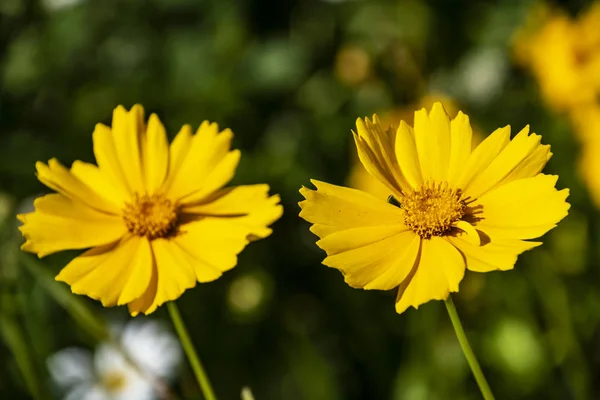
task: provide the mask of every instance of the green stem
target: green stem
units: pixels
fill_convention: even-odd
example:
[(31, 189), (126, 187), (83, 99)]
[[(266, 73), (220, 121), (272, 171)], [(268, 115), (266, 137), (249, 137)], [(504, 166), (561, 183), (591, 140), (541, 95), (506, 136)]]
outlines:
[(166, 304), (172, 321), (180, 339), (183, 348), (189, 361), (198, 383), (206, 400), (217, 400), (207, 375), (197, 354), (188, 332), (183, 321), (178, 308), (174, 301), (167, 302)]
[(446, 307), (460, 345), (478, 385), (482, 395), (485, 400), (494, 400), (494, 397), (490, 388), (482, 371), (478, 361), (470, 346), (451, 296), (449, 295), (445, 303)]

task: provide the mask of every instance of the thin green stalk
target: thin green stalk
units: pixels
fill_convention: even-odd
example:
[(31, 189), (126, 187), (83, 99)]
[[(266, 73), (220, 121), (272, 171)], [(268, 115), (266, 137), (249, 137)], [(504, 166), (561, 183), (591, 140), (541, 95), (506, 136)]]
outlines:
[(186, 328), (178, 308), (174, 301), (167, 302), (166, 304), (172, 321), (180, 339), (183, 348), (189, 361), (198, 383), (206, 400), (217, 400), (207, 375), (197, 354), (188, 332)]
[(482, 395), (485, 400), (494, 400), (494, 397), (490, 388), (482, 371), (478, 361), (470, 346), (451, 296), (449, 295), (445, 303), (446, 307), (460, 345), (478, 385)]

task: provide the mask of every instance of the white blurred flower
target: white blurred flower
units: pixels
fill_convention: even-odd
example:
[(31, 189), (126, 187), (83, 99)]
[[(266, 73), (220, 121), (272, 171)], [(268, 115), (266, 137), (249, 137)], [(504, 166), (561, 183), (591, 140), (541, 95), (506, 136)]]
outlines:
[(466, 56), (460, 64), (458, 70), (457, 83), (462, 89), (467, 100), (475, 103), (486, 104), (490, 102), (502, 89), (505, 82), (508, 70), (508, 63), (506, 52), (497, 48), (480, 48), (473, 51)]
[(101, 343), (93, 354), (87, 350), (76, 348), (67, 348), (56, 353), (48, 359), (48, 367), (53, 381), (66, 393), (65, 400), (152, 400), (158, 398), (159, 391), (163, 390), (162, 380), (173, 378), (182, 356), (180, 347), (175, 337), (155, 321), (138, 319), (128, 323), (123, 329), (112, 329), (117, 332), (116, 338), (119, 346), (109, 343)]
[(81, 2), (83, 0), (43, 0), (43, 4), (45, 8), (51, 11), (58, 11), (58, 10), (66, 8), (71, 7)]
[(509, 61), (504, 50), (494, 47), (479, 47), (467, 53), (454, 69), (443, 69), (435, 72), (430, 80), (430, 91), (446, 93), (466, 104), (470, 103), (479, 106), (484, 106), (488, 104), (503, 91), (508, 75)]
[(182, 360), (182, 352), (177, 338), (167, 330), (165, 326), (153, 320), (138, 318), (129, 322), (120, 334), (121, 341), (121, 345), (128, 353), (130, 359), (143, 371), (145, 375), (158, 377), (162, 379), (172, 379), (178, 367)]

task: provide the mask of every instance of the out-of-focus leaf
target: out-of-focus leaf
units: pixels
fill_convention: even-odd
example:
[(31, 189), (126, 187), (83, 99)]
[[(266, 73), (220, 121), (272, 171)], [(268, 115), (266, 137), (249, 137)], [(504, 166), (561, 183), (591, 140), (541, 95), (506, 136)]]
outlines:
[(5, 58), (2, 79), (2, 87), (11, 92), (21, 94), (33, 89), (37, 84), (42, 75), (43, 69), (43, 63), (40, 62), (39, 51), (40, 42), (38, 33), (32, 30), (22, 33), (17, 40), (12, 43)]
[(336, 400), (341, 398), (339, 388), (335, 379), (334, 379), (332, 366), (328, 360), (320, 354), (318, 350), (306, 335), (303, 334), (297, 342), (289, 345), (287, 351), (290, 370), (294, 384), (295, 391), (300, 393), (303, 399), (319, 399)]
[(24, 331), (19, 324), (16, 318), (5, 313), (0, 313), (0, 332), (5, 343), (10, 349), (18, 366), (28, 390), (35, 400), (42, 400), (49, 399), (47, 393), (44, 389), (36, 368), (33, 355), (27, 342), (27, 337)]
[(99, 317), (76, 296), (69, 291), (66, 286), (55, 281), (51, 273), (36, 261), (30, 255), (23, 255), (21, 258), (21, 263), (50, 295), (54, 300), (67, 310), (68, 313), (75, 319), (77, 323), (96, 339), (101, 340), (106, 340), (110, 336), (105, 322)]

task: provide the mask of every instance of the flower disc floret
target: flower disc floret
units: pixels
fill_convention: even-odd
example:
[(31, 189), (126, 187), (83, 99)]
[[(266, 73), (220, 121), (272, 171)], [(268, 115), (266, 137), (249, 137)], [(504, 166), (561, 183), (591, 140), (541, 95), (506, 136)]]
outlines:
[(466, 203), (461, 199), (457, 190), (449, 188), (447, 183), (437, 183), (429, 181), (418, 188), (406, 194), (400, 201), (404, 216), (404, 222), (409, 227), (423, 239), (428, 239), (434, 236), (442, 236), (450, 230), (453, 224), (462, 218), (465, 214)]
[(123, 212), (123, 218), (126, 226), (131, 233), (138, 236), (144, 236), (151, 240), (154, 239), (168, 236), (174, 232), (177, 226), (178, 216), (178, 209), (176, 204), (161, 194), (147, 195), (148, 194), (140, 195), (136, 193), (132, 202), (126, 203)]

